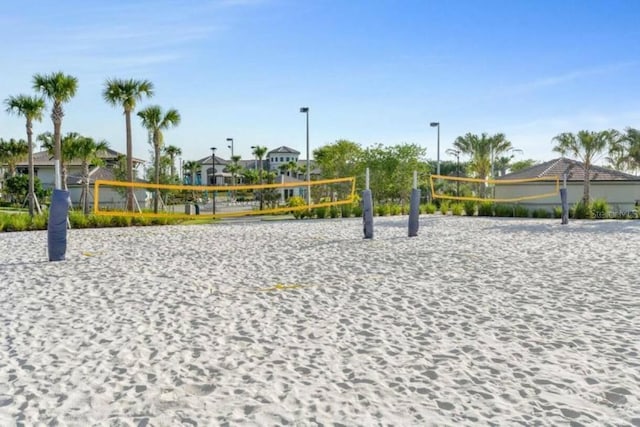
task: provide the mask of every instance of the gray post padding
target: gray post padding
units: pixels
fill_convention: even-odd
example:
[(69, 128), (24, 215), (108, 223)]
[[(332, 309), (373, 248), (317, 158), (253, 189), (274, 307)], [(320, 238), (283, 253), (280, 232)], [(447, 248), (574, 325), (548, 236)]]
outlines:
[(67, 220), (69, 205), (69, 192), (64, 190), (54, 189), (51, 198), (51, 205), (49, 209), (48, 232), (48, 249), (49, 261), (61, 261), (65, 260), (67, 241)]
[(419, 227), (419, 208), (421, 192), (420, 189), (414, 188), (411, 193), (410, 204), (409, 218), (408, 227), (408, 236), (413, 237), (417, 236)]
[(562, 188), (561, 190), (560, 188), (561, 203), (562, 205), (561, 224), (564, 225), (568, 224), (569, 214), (568, 199), (567, 194), (567, 190), (566, 188)]
[(362, 192), (363, 214), (364, 239), (373, 239), (373, 214), (372, 195), (371, 190), (367, 189)]

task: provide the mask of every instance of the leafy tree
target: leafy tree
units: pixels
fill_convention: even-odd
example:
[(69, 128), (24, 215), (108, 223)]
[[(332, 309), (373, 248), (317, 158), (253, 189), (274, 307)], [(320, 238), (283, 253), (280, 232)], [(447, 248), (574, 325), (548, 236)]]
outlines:
[(590, 176), (591, 166), (599, 159), (601, 155), (611, 147), (615, 147), (620, 137), (619, 133), (614, 130), (608, 130), (597, 132), (582, 130), (576, 134), (570, 133), (562, 133), (553, 138), (555, 145), (553, 150), (559, 153), (563, 156), (569, 155), (577, 158), (583, 163), (584, 171), (584, 192), (582, 200), (585, 206), (589, 206), (590, 192)]
[(5, 100), (6, 110), (9, 113), (24, 117), (26, 121), (26, 128), (28, 149), (29, 169), (29, 187), (28, 191), (29, 207), (29, 216), (34, 217), (35, 199), (35, 177), (33, 159), (33, 121), (41, 121), (43, 116), (43, 112), (45, 108), (45, 103), (43, 98), (25, 95), (19, 95), (10, 97)]
[[(105, 101), (114, 106), (122, 106), (125, 117), (127, 154), (126, 155), (127, 163), (127, 181), (133, 183), (134, 179), (133, 164), (133, 153), (131, 123), (131, 114), (135, 109), (137, 103), (144, 97), (149, 97), (153, 96), (154, 92), (153, 84), (147, 80), (121, 79), (109, 79), (105, 82), (105, 86), (102, 94)], [(134, 207), (134, 197), (133, 186), (127, 189), (127, 209), (133, 211)]]
[[(70, 75), (65, 75), (62, 71), (49, 74), (36, 74), (33, 78), (33, 89), (40, 93), (53, 102), (51, 116), (54, 126), (54, 159), (62, 163), (61, 130), (62, 120), (64, 116), (63, 103), (65, 103), (75, 96), (78, 85), (78, 79)], [(56, 170), (56, 187), (61, 183), (59, 174), (61, 170)], [(66, 183), (65, 181), (62, 188), (66, 189)]]
[(415, 144), (404, 144), (388, 147), (379, 144), (365, 150), (362, 157), (363, 161), (363, 167), (369, 167), (371, 176), (370, 187), (377, 200), (399, 200), (402, 204), (408, 200), (413, 184), (413, 171), (417, 171), (420, 176), (425, 176), (428, 170), (428, 164), (422, 160), (427, 150)]
[[(160, 164), (161, 150), (163, 146), (163, 131), (176, 126), (180, 123), (181, 117), (177, 110), (171, 108), (164, 113), (159, 105), (152, 105), (138, 112), (138, 115), (141, 119), (142, 124), (148, 131), (154, 148), (155, 170), (155, 183), (160, 185)], [(154, 202), (154, 213), (158, 213), (158, 203), (160, 195), (160, 190), (156, 187)]]
[(17, 167), (17, 163), (22, 161), (28, 157), (29, 150), (28, 143), (22, 139), (17, 140), (12, 138), (7, 141), (0, 138), (0, 164), (7, 164), (8, 176), (15, 176)]
[(510, 168), (510, 170), (512, 173), (520, 171), (524, 169), (526, 169), (533, 166), (537, 163), (535, 160), (531, 159), (525, 159), (527, 160), (522, 160), (511, 163)]
[[(16, 175), (8, 178), (5, 182), (5, 190), (8, 197), (13, 203), (22, 203), (28, 197), (31, 185), (29, 175), (17, 174)], [(38, 177), (33, 177), (33, 192), (38, 198), (42, 200), (49, 195), (47, 191), (43, 189), (41, 182)]]
[(321, 171), (321, 176), (326, 179), (347, 177), (360, 175), (363, 171), (363, 150), (357, 143), (346, 140), (339, 140), (333, 143), (323, 146), (313, 151), (314, 161)]

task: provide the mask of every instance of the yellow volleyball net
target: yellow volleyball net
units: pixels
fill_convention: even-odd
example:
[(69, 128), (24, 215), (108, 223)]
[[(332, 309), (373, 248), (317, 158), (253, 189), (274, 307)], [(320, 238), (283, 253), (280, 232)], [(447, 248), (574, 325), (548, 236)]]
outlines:
[[(311, 181), (301, 181), (267, 184), (245, 185), (219, 185), (215, 186), (154, 184), (138, 182), (133, 183), (118, 181), (96, 180), (93, 190), (93, 212), (97, 215), (147, 217), (194, 218), (198, 216), (206, 218), (219, 218), (290, 213), (296, 211), (354, 203), (356, 195), (355, 177)], [(307, 204), (309, 193), (311, 204)]]
[(559, 197), (560, 183), (559, 177), (545, 177), (521, 179), (483, 179), (437, 175), (431, 175), (430, 182), (431, 194), (434, 199), (444, 199), (448, 200), (505, 203), (512, 203), (540, 199)]

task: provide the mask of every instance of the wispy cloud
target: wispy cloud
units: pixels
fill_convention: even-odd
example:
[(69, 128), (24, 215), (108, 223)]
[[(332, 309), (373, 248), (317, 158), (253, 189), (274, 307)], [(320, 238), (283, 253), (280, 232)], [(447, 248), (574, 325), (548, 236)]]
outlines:
[(630, 61), (591, 68), (572, 71), (557, 75), (544, 77), (531, 81), (504, 88), (502, 92), (509, 95), (516, 95), (528, 93), (541, 89), (560, 85), (584, 79), (589, 77), (609, 75), (634, 66), (638, 65), (638, 61)]

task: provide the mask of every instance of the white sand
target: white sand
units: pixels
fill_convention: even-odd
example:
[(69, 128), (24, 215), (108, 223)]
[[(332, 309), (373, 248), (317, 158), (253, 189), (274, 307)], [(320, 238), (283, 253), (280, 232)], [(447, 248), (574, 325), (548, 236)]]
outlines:
[[(407, 217), (375, 218), (375, 240), (363, 240), (361, 220), (238, 222), (214, 225), (70, 231), (66, 262), (46, 262), (46, 232), (0, 233), (0, 425), (204, 425), (312, 425), (339, 423), (347, 425), (395, 425), (544, 424), (640, 425), (640, 221), (573, 222), (564, 228), (557, 220), (505, 220), (422, 216), (419, 237), (407, 238)], [(278, 283), (302, 287), (264, 291)]]

